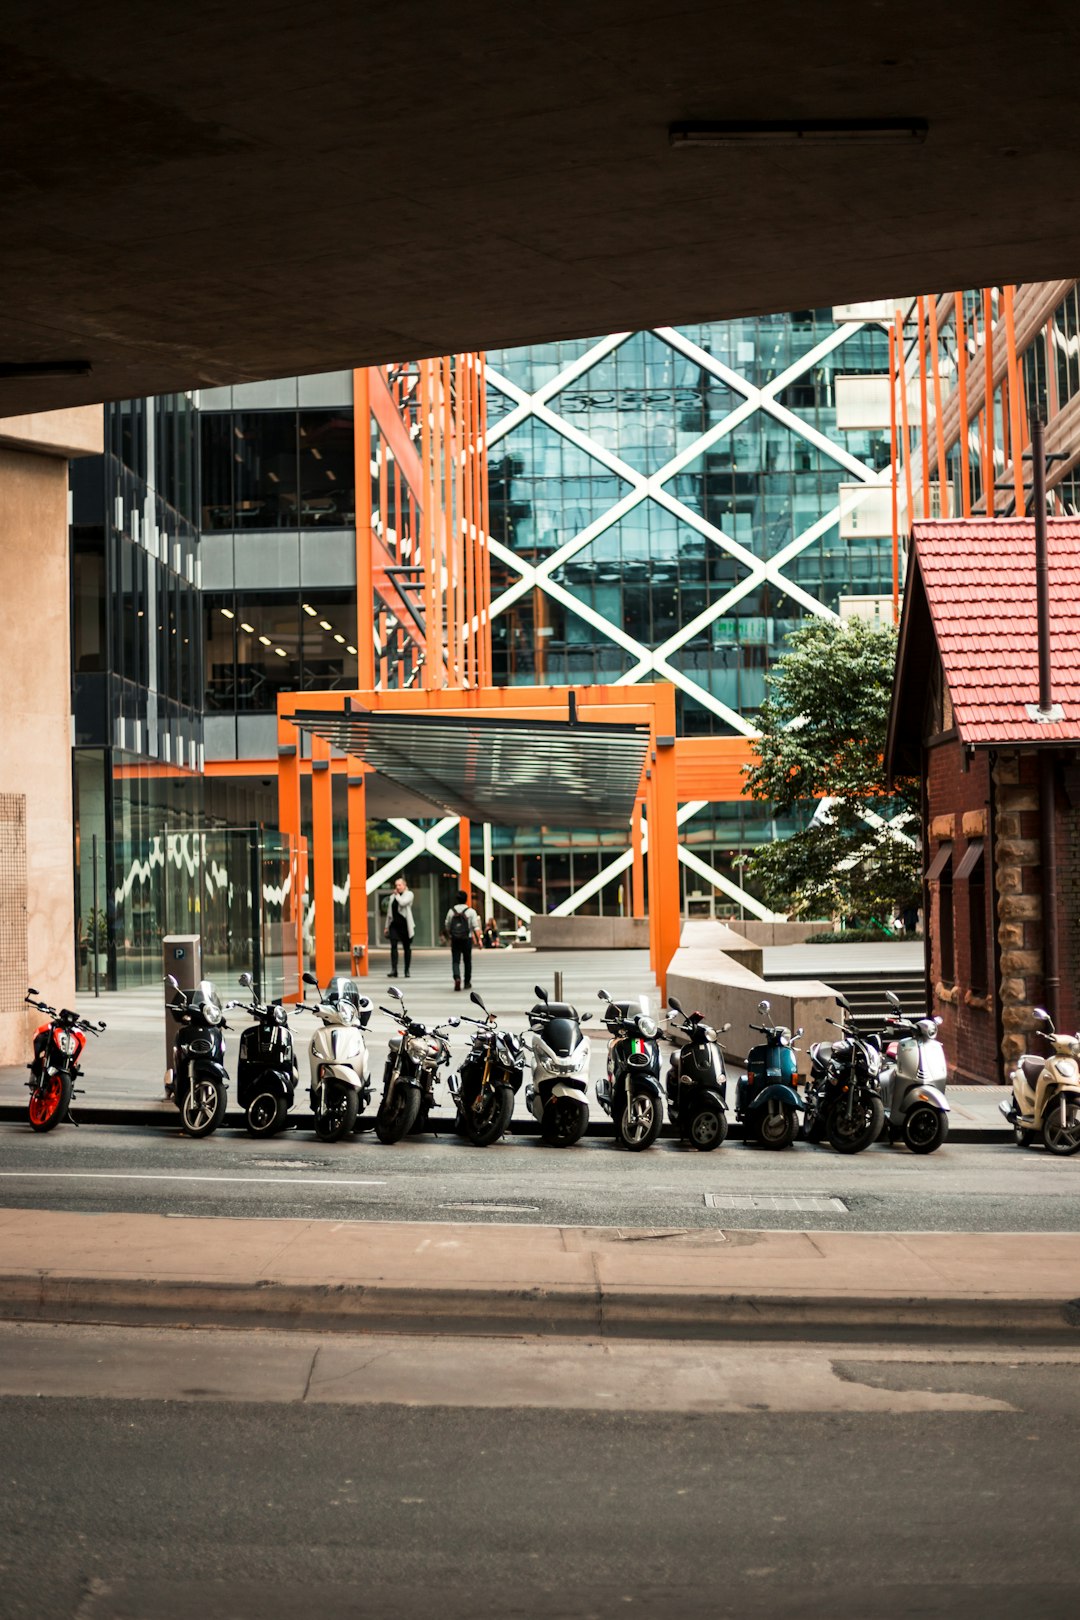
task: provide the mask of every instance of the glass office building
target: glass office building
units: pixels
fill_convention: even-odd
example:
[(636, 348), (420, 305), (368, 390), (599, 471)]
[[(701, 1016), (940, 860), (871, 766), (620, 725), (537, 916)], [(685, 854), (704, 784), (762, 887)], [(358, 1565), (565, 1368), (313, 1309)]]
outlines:
[[(888, 338), (882, 321), (821, 310), (489, 352), (487, 357), (488, 461), (495, 684), (671, 680), (678, 690), (680, 734), (752, 735), (768, 666), (808, 612), (832, 616), (891, 593), (891, 537), (887, 521), (888, 415), (864, 400), (888, 370)], [(108, 974), (120, 984), (154, 976), (163, 932), (203, 930), (223, 964), (240, 967), (253, 939), (253, 861), (274, 859), (277, 694), (356, 685), (358, 636), (371, 633), (371, 604), (357, 604), (356, 521), (376, 500), (379, 466), (356, 467), (351, 371), (108, 407), (109, 453), (74, 470), (75, 752), (82, 935), (93, 906), (91, 843), (98, 836), (98, 910), (108, 910)], [(504, 924), (540, 911), (627, 912), (630, 907), (622, 834), (493, 828), (493, 870)], [(684, 808), (682, 832), (687, 911), (728, 915), (760, 911), (738, 868), (739, 852), (778, 831), (765, 807), (744, 800)], [(455, 876), (443, 856), (457, 848), (453, 828), (431, 838), (432, 823), (398, 818), (370, 828), (371, 866), (411, 844), (422, 940), (430, 941)], [(349, 890), (343, 795), (336, 893), (342, 902)]]

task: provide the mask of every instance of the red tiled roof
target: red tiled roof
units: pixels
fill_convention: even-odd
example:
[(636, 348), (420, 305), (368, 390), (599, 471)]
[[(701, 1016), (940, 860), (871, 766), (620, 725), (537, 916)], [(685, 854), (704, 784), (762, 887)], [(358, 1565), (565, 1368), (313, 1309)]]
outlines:
[(1019, 741), (1075, 741), (1080, 739), (1080, 519), (1048, 519), (1052, 699), (1064, 709), (1064, 721), (1046, 724), (1031, 720), (1024, 706), (1038, 702), (1038, 652), (1034, 520), (1029, 517), (918, 522), (913, 527), (914, 561), (921, 575), (960, 736), (963, 742), (983, 745)]

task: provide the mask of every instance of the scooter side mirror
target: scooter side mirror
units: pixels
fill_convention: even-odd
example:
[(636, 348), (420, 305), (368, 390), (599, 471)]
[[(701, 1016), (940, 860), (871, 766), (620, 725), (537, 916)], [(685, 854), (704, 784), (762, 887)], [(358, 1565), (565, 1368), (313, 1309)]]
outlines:
[(455, 1015), (451, 1015), (446, 1021), (448, 1027), (455, 1028), (459, 1027), (461, 1023), (461, 1018)]
[(1036, 1023), (1041, 1023), (1047, 1025), (1052, 1031), (1054, 1027), (1048, 1011), (1040, 1007), (1035, 1007), (1033, 1010)]
[(732, 1025), (729, 1020), (719, 1027), (718, 1033), (722, 1034), (727, 1032), (731, 1029)]
[(40, 994), (40, 992), (37, 988), (33, 987), (28, 987), (27, 995), (36, 996)]
[(253, 989), (253, 978), (251, 973), (244, 971), (239, 977), (239, 983), (249, 989)]
[(541, 986), (537, 985), (534, 988), (534, 992), (538, 1000), (546, 1004), (548, 1001), (548, 996), (545, 990)]
[(179, 989), (178, 980), (172, 975), (170, 974), (165, 976), (165, 981), (174, 991)]
[(836, 1003), (847, 1011), (851, 1010), (849, 1000), (842, 994), (838, 992), (835, 996)]
[(605, 989), (601, 988), (598, 992), (598, 999), (602, 1001), (610, 1003), (612, 999), (609, 992)]
[(804, 1033), (804, 1028), (801, 1026), (794, 1030), (792, 1039), (799, 1039)]
[(677, 997), (669, 994), (668, 999), (669, 1006), (675, 1009), (677, 1012), (682, 1013), (683, 1009)]
[(478, 991), (473, 990), (470, 995), (471, 1002), (480, 1007), (486, 1012), (487, 1010), (486, 1005)]
[(318, 989), (318, 980), (315, 974), (308, 970), (303, 972), (302, 979), (305, 984), (313, 985)]
[(388, 990), (389, 995), (397, 1001), (399, 1002), (403, 1002), (403, 994), (397, 986), (390, 986)]
[(764, 1015), (768, 1015), (771, 1010), (771, 1003), (767, 1000), (764, 999), (758, 1002), (757, 1010)]
[(898, 997), (892, 991), (885, 991), (885, 997), (888, 1002), (897, 1012), (901, 1011), (901, 1003)]

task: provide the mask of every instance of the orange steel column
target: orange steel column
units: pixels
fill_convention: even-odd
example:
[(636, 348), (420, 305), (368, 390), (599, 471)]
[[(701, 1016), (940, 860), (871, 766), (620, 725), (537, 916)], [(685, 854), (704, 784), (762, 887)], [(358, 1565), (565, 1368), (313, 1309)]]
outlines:
[(983, 293), (984, 305), (985, 434), (982, 472), (983, 476), (984, 506), (987, 516), (995, 515), (995, 471), (996, 433), (994, 421), (993, 336), (992, 289), (986, 288)]
[(924, 520), (930, 518), (930, 471), (928, 425), (928, 394), (926, 364), (925, 299), (921, 296), (917, 299), (918, 321), (918, 354), (921, 420), (922, 500)]
[(373, 554), (371, 520), (371, 426), (368, 373), (365, 367), (353, 372), (354, 412), (355, 509), (356, 539), (358, 687), (373, 688), (375, 684)]
[(459, 821), (459, 852), (461, 863), (460, 888), (464, 890), (471, 905), (471, 881), (470, 877), (471, 859), (471, 828), (469, 818), (462, 817)]
[(631, 823), (631, 841), (633, 858), (632, 867), (631, 898), (631, 914), (633, 918), (642, 919), (646, 916), (645, 895), (645, 869), (644, 865), (642, 820), (643, 812), (643, 800), (639, 797), (635, 801)]
[(330, 744), (313, 734), (311, 742), (312, 754), (312, 839), (313, 883), (315, 907), (315, 972), (321, 987), (334, 975), (336, 962), (334, 935), (332, 786)]
[(652, 761), (652, 803), (649, 816), (649, 870), (650, 914), (656, 917), (655, 936), (656, 958), (654, 968), (662, 995), (666, 995), (667, 969), (679, 945), (681, 930), (681, 910), (678, 842), (674, 688), (661, 686), (657, 689), (654, 713), (653, 737), (655, 757)]
[[(364, 976), (369, 973), (369, 930), (367, 890), (366, 803), (366, 783), (358, 761), (350, 760), (350, 772), (347, 791), (350, 891), (350, 934), (352, 965), (354, 973)], [(356, 947), (361, 947), (358, 958)]]
[(277, 722), (278, 748), (278, 821), (280, 833), (289, 839), (290, 859), (290, 889), (287, 903), (283, 909), (283, 922), (295, 929), (295, 956), (297, 979), (297, 990), (289, 993), (286, 999), (295, 999), (302, 991), (301, 975), (304, 969), (303, 940), (303, 900), (306, 863), (304, 859), (301, 820), (299, 734), (288, 720), (279, 715)]
[(1009, 387), (1010, 415), (1010, 439), (1013, 467), (1014, 497), (1014, 508), (1017, 515), (1024, 515), (1024, 484), (1022, 455), (1023, 435), (1018, 359), (1017, 355), (1014, 316), (1014, 287), (1008, 284), (1003, 289), (1007, 352), (1007, 371)]
[(962, 292), (957, 292), (954, 296), (957, 343), (957, 379), (960, 433), (959, 442), (962, 513), (965, 518), (971, 517), (971, 501), (969, 424), (967, 389), (967, 359), (966, 336)]
[(939, 516), (943, 518), (953, 516), (947, 501), (947, 471), (942, 414), (942, 392), (939, 350), (939, 337), (936, 296), (929, 301), (929, 332), (934, 399), (936, 448), (939, 489)]
[(907, 377), (903, 335), (903, 324), (898, 311), (895, 320), (903, 445), (903, 460), (905, 481), (907, 529), (909, 533), (914, 519), (913, 504), (913, 485), (910, 461), (911, 442), (909, 433)]
[(890, 423), (891, 489), (892, 566), (893, 612), (894, 625), (899, 623), (899, 540), (897, 442), (896, 397), (897, 374), (896, 365), (897, 342), (895, 329), (890, 325), (889, 332)]

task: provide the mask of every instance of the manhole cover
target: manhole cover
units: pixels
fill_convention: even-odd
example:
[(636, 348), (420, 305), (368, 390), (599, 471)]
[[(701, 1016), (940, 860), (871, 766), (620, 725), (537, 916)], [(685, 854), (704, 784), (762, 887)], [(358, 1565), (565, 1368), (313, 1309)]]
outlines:
[(440, 1204), (440, 1208), (444, 1210), (463, 1212), (502, 1213), (539, 1213), (539, 1206), (512, 1204), (502, 1204), (479, 1202), (454, 1202)]
[(723, 1194), (706, 1192), (703, 1196), (706, 1207), (722, 1210), (845, 1214), (849, 1212), (848, 1207), (842, 1199), (837, 1196), (822, 1194), (753, 1193)]

